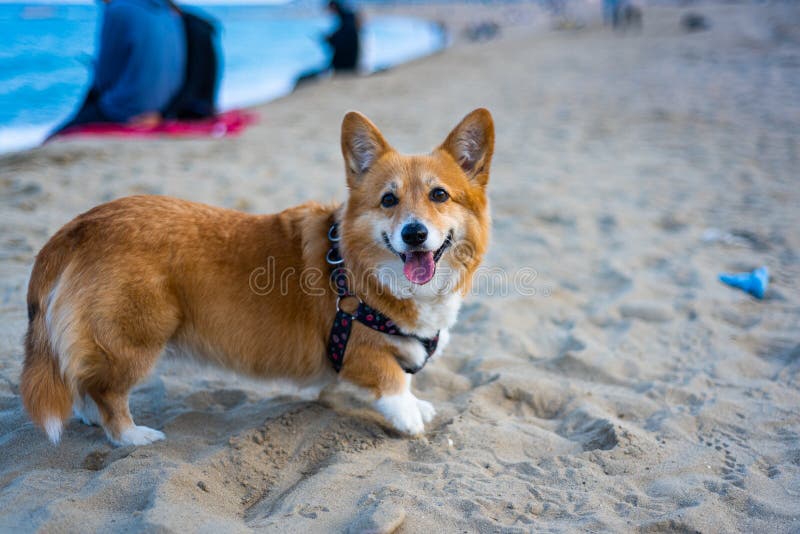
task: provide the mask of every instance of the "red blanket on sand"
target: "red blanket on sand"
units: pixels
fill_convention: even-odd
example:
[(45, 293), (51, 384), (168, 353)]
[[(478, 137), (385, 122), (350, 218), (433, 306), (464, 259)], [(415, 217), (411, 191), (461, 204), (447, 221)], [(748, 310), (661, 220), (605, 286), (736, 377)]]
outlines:
[(114, 123), (101, 123), (76, 126), (58, 134), (58, 137), (69, 136), (103, 136), (126, 137), (156, 137), (160, 136), (177, 137), (216, 137), (236, 136), (250, 125), (256, 122), (258, 117), (255, 113), (241, 110), (231, 110), (208, 119), (186, 121), (178, 120), (167, 120), (155, 126), (145, 127)]

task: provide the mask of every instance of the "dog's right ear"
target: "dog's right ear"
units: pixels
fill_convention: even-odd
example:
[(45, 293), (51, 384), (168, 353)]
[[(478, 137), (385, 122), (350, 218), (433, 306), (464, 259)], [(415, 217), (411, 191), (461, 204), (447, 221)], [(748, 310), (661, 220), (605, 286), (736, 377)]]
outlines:
[(392, 149), (386, 141), (376, 126), (365, 116), (352, 110), (346, 114), (343, 120), (341, 134), (341, 145), (345, 164), (348, 186), (351, 188), (356, 187), (363, 176), (382, 155)]

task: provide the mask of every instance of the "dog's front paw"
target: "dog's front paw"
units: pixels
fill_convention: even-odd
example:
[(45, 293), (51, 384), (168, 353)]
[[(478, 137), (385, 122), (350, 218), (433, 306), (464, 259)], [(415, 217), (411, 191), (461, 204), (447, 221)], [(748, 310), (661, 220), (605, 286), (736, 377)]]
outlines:
[(431, 359), (435, 359), (439, 357), (443, 352), (449, 343), (450, 339), (449, 329), (442, 329), (439, 333), (439, 338), (435, 352), (431, 355)]
[(436, 414), (436, 411), (433, 405), (429, 402), (421, 399), (417, 399), (417, 406), (420, 412), (422, 419), (424, 423), (429, 423), (433, 419)]
[(404, 434), (415, 435), (421, 434), (424, 430), (424, 423), (430, 420), (436, 412), (429, 402), (419, 400), (409, 391), (396, 395), (383, 396), (375, 402), (375, 407), (395, 429)]

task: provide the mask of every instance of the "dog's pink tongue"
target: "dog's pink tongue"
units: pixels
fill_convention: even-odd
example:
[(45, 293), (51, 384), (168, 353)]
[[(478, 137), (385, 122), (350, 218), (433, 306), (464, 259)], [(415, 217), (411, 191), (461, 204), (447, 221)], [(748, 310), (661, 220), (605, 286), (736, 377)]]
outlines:
[(408, 280), (416, 284), (423, 285), (430, 281), (434, 275), (436, 266), (435, 265), (433, 252), (415, 252), (407, 253), (404, 265), (404, 273)]

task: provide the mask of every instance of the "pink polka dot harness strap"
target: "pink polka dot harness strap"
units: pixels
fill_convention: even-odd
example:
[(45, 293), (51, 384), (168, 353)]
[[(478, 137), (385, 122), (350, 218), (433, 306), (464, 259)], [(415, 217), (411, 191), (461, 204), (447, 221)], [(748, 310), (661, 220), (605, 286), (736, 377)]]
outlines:
[[(330, 333), (327, 352), (328, 357), (337, 373), (341, 370), (353, 323), (355, 321), (384, 334), (414, 339), (421, 343), (426, 353), (425, 362), (415, 367), (410, 367), (399, 362), (404, 371), (410, 374), (414, 374), (421, 370), (436, 350), (439, 339), (439, 332), (433, 338), (424, 338), (411, 334), (404, 333), (391, 319), (360, 300), (354, 293), (350, 292), (347, 281), (347, 271), (344, 265), (344, 260), (341, 256), (338, 245), (340, 239), (338, 227), (338, 223), (334, 222), (327, 233), (331, 246), (327, 253), (326, 260), (331, 267), (331, 282), (337, 295), (336, 308), (336, 315)], [(345, 298), (354, 298), (358, 300), (358, 304), (353, 314), (342, 309), (341, 303)]]

